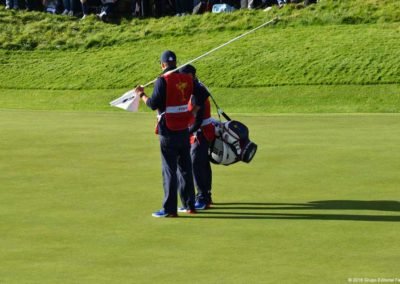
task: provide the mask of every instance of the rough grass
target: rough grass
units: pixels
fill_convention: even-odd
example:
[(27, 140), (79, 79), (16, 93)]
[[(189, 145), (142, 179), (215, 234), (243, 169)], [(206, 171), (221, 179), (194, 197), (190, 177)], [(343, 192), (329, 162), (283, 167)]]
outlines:
[[(400, 83), (400, 51), (398, 47), (400, 30), (397, 24), (383, 25), (332, 26), (293, 28), (265, 28), (212, 54), (196, 63), (200, 79), (211, 87), (254, 87), (284, 85), (380, 84)], [(111, 47), (87, 51), (46, 51), (22, 52), (0, 51), (0, 88), (37, 89), (109, 89), (130, 88), (136, 84), (143, 84), (153, 79), (160, 71), (158, 59), (163, 50), (170, 49), (177, 51), (179, 63), (183, 63), (225, 42), (239, 34), (232, 32), (224, 32), (217, 34), (202, 34), (194, 36), (188, 35), (184, 37), (140, 40), (137, 44)]]
[(187, 17), (167, 17), (160, 19), (129, 20), (123, 19), (121, 23), (116, 25), (102, 23), (96, 20), (93, 16), (84, 21), (80, 21), (74, 18), (50, 15), (42, 13), (7, 11), (0, 7), (0, 48), (12, 50), (57, 49), (83, 49), (135, 42), (145, 39), (158, 39), (162, 37), (174, 37), (232, 31), (243, 31), (254, 27), (264, 22), (269, 18), (280, 17), (279, 27), (290, 26), (318, 25), (396, 23), (400, 22), (400, 2), (393, 0), (354, 0), (350, 1), (344, 0), (323, 0), (317, 5), (313, 5), (304, 9), (298, 9), (299, 5), (289, 5), (280, 11), (276, 7), (267, 13), (261, 10), (253, 11), (237, 11), (231, 14), (209, 14)]
[(400, 219), (399, 192), (400, 128), (398, 115), (312, 115), (240, 116), (233, 117), (250, 126), (250, 137), (260, 146), (255, 159), (249, 164), (239, 164), (228, 167), (214, 166), (214, 209), (197, 215), (170, 220), (155, 220), (150, 214), (160, 208), (162, 195), (160, 164), (157, 139), (152, 132), (154, 119), (150, 114), (25, 111), (0, 111), (0, 157), (0, 231), (0, 280), (5, 283), (187, 283), (189, 278), (192, 283), (346, 283), (350, 277), (395, 278), (398, 272), (398, 226)]

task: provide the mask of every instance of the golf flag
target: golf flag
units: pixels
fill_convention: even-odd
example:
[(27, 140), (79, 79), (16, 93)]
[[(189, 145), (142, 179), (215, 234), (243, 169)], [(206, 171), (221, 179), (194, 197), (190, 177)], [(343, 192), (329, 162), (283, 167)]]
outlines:
[(111, 106), (113, 106), (132, 112), (137, 112), (140, 100), (139, 96), (133, 91), (135, 90), (132, 90), (127, 92), (123, 95), (110, 103)]

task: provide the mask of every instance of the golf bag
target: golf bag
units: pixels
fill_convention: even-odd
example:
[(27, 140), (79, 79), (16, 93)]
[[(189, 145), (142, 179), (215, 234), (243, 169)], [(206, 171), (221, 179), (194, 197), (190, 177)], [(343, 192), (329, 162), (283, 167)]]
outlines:
[[(242, 161), (248, 163), (252, 160), (257, 150), (257, 145), (249, 140), (249, 131), (247, 127), (240, 122), (231, 119), (219, 106), (211, 94), (210, 97), (217, 109), (219, 120), (220, 121), (213, 119), (213, 123), (215, 127), (215, 138), (211, 143), (209, 150), (209, 160), (215, 164), (230, 165), (239, 161)], [(221, 120), (221, 114), (227, 121), (223, 122)]]
[(229, 120), (225, 122), (214, 121), (216, 138), (211, 144), (209, 150), (209, 158), (211, 162), (215, 164), (230, 165), (239, 161), (242, 161), (248, 163), (252, 160), (257, 150), (257, 145), (250, 141), (248, 128), (243, 124), (237, 121)]

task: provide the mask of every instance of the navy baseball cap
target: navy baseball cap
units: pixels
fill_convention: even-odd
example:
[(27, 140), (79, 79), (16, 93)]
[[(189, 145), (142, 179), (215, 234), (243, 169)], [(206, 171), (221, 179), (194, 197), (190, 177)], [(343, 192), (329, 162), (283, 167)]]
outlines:
[(176, 56), (174, 52), (169, 50), (165, 51), (164, 51), (161, 56), (160, 60), (162, 63), (171, 62), (176, 62)]
[(196, 73), (196, 69), (193, 65), (187, 64), (189, 65), (186, 65), (180, 68), (179, 71), (181, 73), (190, 74), (188, 73), (195, 75)]

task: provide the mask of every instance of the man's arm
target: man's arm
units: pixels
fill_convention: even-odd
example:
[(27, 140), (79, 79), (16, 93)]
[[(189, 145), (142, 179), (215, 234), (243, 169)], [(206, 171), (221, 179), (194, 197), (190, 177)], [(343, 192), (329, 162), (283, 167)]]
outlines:
[(135, 91), (140, 97), (148, 107), (154, 110), (162, 108), (166, 95), (165, 80), (161, 77), (156, 80), (156, 81), (154, 85), (154, 89), (151, 97), (148, 97), (144, 92), (144, 88), (141, 86), (135, 87)]
[(210, 95), (210, 94), (207, 89), (203, 84), (196, 80), (194, 82), (194, 87), (193, 96), (194, 94), (192, 101), (193, 105), (201, 107), (202, 106), (203, 106), (205, 102)]
[(197, 117), (197, 113), (204, 104), (207, 99), (210, 95), (210, 94), (205, 86), (196, 79), (192, 82), (194, 83), (193, 89), (192, 106), (193, 104), (192, 113), (195, 117)]
[(199, 107), (199, 110), (197, 112), (195, 116), (195, 121), (189, 128), (189, 133), (191, 134), (197, 131), (201, 126), (203, 120), (204, 112), (204, 104), (203, 107)]

